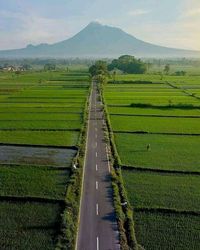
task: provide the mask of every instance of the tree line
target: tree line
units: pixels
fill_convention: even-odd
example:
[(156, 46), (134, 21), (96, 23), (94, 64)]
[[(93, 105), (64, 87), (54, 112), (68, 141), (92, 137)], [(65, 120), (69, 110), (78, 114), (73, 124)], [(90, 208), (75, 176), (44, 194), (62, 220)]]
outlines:
[(105, 61), (100, 61), (102, 60), (97, 61), (89, 68), (89, 72), (93, 77), (95, 76), (101, 82), (105, 81), (106, 77), (110, 75), (110, 72), (112, 72), (114, 76), (115, 75), (117, 70), (124, 72), (122, 73), (135, 74), (142, 74), (146, 72), (147, 70), (147, 65), (139, 59), (137, 59), (133, 56), (128, 55), (125, 55), (121, 56), (117, 59), (112, 60), (110, 64), (109, 64)]

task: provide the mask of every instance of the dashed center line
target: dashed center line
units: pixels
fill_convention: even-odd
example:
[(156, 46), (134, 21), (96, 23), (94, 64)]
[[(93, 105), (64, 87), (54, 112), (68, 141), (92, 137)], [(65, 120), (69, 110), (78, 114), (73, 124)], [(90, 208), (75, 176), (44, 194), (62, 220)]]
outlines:
[(96, 207), (96, 215), (99, 215), (99, 207), (97, 202)]
[(98, 165), (96, 163), (96, 171), (98, 171)]
[(96, 190), (98, 190), (98, 181), (96, 181)]
[(98, 154), (96, 151), (96, 156), (97, 158)]
[(97, 237), (97, 250), (99, 250), (99, 237)]
[(109, 161), (108, 162), (108, 168), (110, 174), (111, 171)]

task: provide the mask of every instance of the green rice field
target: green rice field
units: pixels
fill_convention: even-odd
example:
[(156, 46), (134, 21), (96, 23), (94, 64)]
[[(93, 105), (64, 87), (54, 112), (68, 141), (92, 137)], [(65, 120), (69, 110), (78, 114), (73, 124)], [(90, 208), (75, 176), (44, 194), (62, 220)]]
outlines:
[(44, 72), (25, 72), (17, 76), (12, 73), (0, 73), (0, 174), (1, 178), (0, 185), (0, 249), (55, 249), (61, 225), (61, 215), (65, 209), (64, 202), (69, 181), (72, 173), (71, 169), (72, 161), (77, 153), (79, 142), (80, 132), (83, 126), (86, 102), (89, 94), (90, 84), (89, 76), (87, 72)]
[(183, 77), (169, 76), (164, 76), (162, 80), (159, 75), (117, 75), (115, 83), (110, 82), (105, 86), (103, 91), (105, 102), (114, 136), (115, 143), (120, 160), (122, 177), (129, 201), (133, 209), (136, 235), (139, 244), (147, 250), (161, 250), (176, 249), (185, 250), (187, 249), (196, 250), (200, 248), (200, 192), (200, 156), (199, 152), (200, 144), (200, 100), (199, 98), (200, 80), (199, 76), (187, 76)]

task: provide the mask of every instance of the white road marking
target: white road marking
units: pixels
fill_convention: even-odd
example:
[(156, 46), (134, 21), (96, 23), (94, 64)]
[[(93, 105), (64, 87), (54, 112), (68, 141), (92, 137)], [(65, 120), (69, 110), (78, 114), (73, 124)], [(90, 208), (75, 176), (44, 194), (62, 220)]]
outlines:
[(96, 171), (98, 171), (98, 165), (96, 163)]
[(99, 237), (97, 237), (97, 250), (99, 250)]
[(96, 190), (98, 190), (98, 181), (96, 181)]
[(99, 207), (97, 202), (96, 207), (96, 214), (99, 215)]
[(98, 154), (97, 153), (96, 151), (96, 158)]
[(109, 161), (108, 148), (106, 144), (106, 152), (108, 165), (108, 169), (109, 173), (111, 172), (110, 163)]
[(109, 161), (108, 162), (108, 168), (110, 174), (111, 171)]

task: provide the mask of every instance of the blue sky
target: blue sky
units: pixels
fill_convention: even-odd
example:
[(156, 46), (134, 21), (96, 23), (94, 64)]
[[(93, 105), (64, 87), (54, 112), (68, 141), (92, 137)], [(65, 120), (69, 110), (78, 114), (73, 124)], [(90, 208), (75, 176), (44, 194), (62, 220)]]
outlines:
[(193, 49), (200, 49), (200, 0), (0, 0), (0, 49), (20, 48), (24, 47), (28, 44), (52, 43), (66, 39), (70, 37), (79, 31), (91, 21), (98, 21), (104, 24), (120, 27), (127, 32), (143, 40), (157, 44), (173, 47), (177, 47)]

